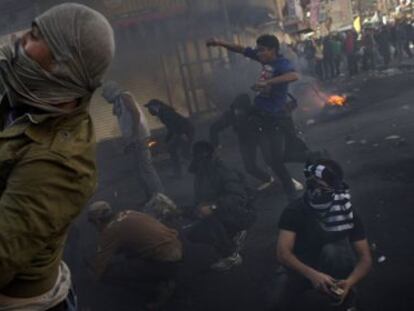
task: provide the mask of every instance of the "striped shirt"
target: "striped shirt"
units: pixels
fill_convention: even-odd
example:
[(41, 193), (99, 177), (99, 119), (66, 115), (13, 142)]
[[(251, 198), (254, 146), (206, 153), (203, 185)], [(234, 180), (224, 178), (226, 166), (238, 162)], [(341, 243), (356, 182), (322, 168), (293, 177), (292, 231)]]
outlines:
[(333, 232), (337, 232), (349, 230), (354, 228), (354, 215), (351, 200), (351, 196), (348, 189), (340, 193), (334, 193), (332, 196), (332, 201), (325, 204), (314, 204), (310, 202), (308, 203), (314, 211), (318, 217), (321, 227), (326, 231)]
[[(308, 205), (303, 198), (290, 204), (283, 212), (279, 221), (279, 229), (296, 233), (294, 250), (294, 254), (304, 263), (312, 266), (316, 266), (322, 250), (325, 245), (348, 239), (350, 243), (366, 239), (364, 227), (357, 211), (353, 208), (353, 226), (346, 228), (346, 225), (339, 230), (325, 230), (321, 225), (320, 219), (316, 214), (313, 208)], [(331, 217), (342, 216), (333, 214)], [(334, 224), (338, 227), (342, 225)], [(339, 220), (339, 222), (344, 220)]]

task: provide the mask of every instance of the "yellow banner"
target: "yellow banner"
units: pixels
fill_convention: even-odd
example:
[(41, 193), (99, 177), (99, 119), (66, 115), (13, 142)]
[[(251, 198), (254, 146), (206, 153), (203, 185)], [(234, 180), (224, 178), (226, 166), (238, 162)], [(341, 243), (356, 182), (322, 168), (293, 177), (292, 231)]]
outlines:
[(361, 23), (361, 19), (359, 16), (355, 18), (354, 21), (353, 26), (356, 32), (359, 33), (360, 33), (362, 29)]

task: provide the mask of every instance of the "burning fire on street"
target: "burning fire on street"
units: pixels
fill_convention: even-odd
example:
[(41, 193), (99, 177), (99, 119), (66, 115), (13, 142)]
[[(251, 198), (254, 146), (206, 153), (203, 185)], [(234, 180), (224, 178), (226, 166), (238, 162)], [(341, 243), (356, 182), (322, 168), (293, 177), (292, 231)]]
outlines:
[(315, 92), (321, 100), (321, 109), (318, 115), (317, 119), (320, 121), (327, 121), (336, 119), (344, 116), (352, 110), (352, 106), (353, 96), (348, 96), (344, 94), (342, 95), (335, 94), (333, 95), (329, 95), (315, 88), (314, 90)]
[(332, 95), (330, 96), (326, 96), (324, 107), (322, 109), (319, 116), (320, 120), (328, 121), (336, 119), (341, 117), (347, 114), (351, 111), (351, 107), (348, 102), (352, 99), (345, 95)]
[(311, 87), (316, 96), (315, 99), (317, 101), (317, 105), (322, 109), (327, 108), (331, 108), (335, 107), (334, 109), (341, 107), (346, 107), (351, 99), (347, 95), (343, 94), (342, 95), (336, 94), (331, 94), (333, 93), (328, 94), (319, 89), (318, 87), (313, 85)]
[(345, 105), (347, 101), (347, 97), (346, 96), (332, 95), (333, 96), (329, 96), (327, 101), (326, 103), (331, 106), (341, 106), (341, 107)]

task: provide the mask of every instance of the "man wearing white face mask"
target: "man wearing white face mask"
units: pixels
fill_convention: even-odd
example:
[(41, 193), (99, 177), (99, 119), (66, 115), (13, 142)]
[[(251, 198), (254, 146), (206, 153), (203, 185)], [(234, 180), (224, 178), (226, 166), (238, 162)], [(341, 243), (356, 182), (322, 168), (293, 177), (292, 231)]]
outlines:
[(96, 185), (95, 140), (93, 126), (88, 111), (89, 102), (95, 90), (101, 85), (101, 81), (113, 58), (115, 48), (113, 31), (106, 18), (99, 13), (83, 5), (68, 3), (51, 8), (35, 19), (31, 29), (14, 46), (7, 46), (0, 49), (0, 287), (0, 310), (18, 310), (43, 311), (76, 310), (76, 300), (71, 288), (70, 270), (61, 260), (66, 237), (70, 225), (93, 193)]
[(147, 120), (139, 104), (137, 104), (133, 94), (123, 89), (114, 81), (108, 81), (104, 83), (102, 95), (109, 103), (113, 105), (113, 114), (117, 117), (120, 130), (122, 135), (122, 139), (125, 145), (125, 152), (133, 154), (136, 162), (140, 179), (142, 181), (148, 198), (154, 198), (158, 196), (164, 197), (164, 188), (156, 170), (152, 162), (151, 152), (148, 146), (148, 142), (151, 135)]

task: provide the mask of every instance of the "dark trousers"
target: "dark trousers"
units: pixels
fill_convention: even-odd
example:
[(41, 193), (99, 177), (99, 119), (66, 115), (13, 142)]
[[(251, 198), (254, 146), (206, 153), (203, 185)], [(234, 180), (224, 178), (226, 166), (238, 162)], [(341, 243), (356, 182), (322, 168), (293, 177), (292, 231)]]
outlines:
[(387, 45), (383, 46), (380, 46), (379, 51), (384, 62), (385, 67), (388, 67), (391, 60), (391, 54), (390, 47)]
[(257, 162), (257, 153), (259, 145), (258, 137), (239, 137), (239, 147), (244, 167), (247, 173), (259, 180), (263, 182), (270, 182), (271, 176), (258, 167)]
[(259, 143), (265, 162), (272, 169), (274, 173), (280, 180), (289, 199), (293, 199), (296, 197), (296, 193), (291, 176), (284, 162), (305, 162), (307, 147), (297, 136), (293, 121), (291, 117), (286, 115), (286, 116), (272, 118), (272, 120), (264, 121), (268, 124), (263, 127), (262, 131), (259, 137)]
[(110, 266), (106, 270), (102, 280), (106, 282), (121, 281), (127, 281), (145, 283), (151, 282), (152, 283), (158, 283), (164, 281), (175, 279), (181, 263), (180, 261), (174, 262), (166, 262), (151, 260), (147, 260), (143, 259), (137, 255), (131, 254), (132, 255), (125, 254), (125, 257), (119, 257), (112, 261)]
[(348, 54), (347, 57), (347, 62), (349, 74), (351, 76), (358, 74), (358, 65), (357, 56), (354, 52), (353, 54)]
[(363, 56), (363, 62), (362, 66), (363, 70), (367, 71), (368, 70), (372, 70), (375, 68), (374, 51), (371, 49), (365, 49)]
[(340, 68), (341, 70), (341, 56), (339, 55), (337, 56), (335, 56), (334, 59), (335, 75), (335, 77), (338, 77), (340, 75), (341, 71)]
[(325, 57), (323, 61), (323, 65), (325, 74), (325, 79), (330, 79), (334, 78), (335, 74), (335, 68), (334, 61), (332, 57)]
[(160, 299), (166, 299), (164, 291), (165, 291), (167, 284), (173, 284), (177, 281), (181, 266), (181, 261), (171, 262), (165, 262), (143, 259), (140, 255), (131, 253), (125, 251), (122, 256), (119, 257), (112, 260), (111, 264), (106, 271), (102, 280), (106, 283), (121, 286), (133, 285), (139, 293), (140, 296), (144, 298), (146, 303), (160, 303)]
[(217, 251), (220, 256), (227, 257), (233, 254), (237, 250), (235, 242), (233, 240), (237, 233), (250, 228), (256, 220), (256, 213), (248, 206), (244, 207), (236, 206), (228, 206), (220, 208), (211, 215), (205, 218), (200, 220), (193, 225), (187, 233), (187, 237), (190, 242), (210, 245)]
[(412, 58), (413, 56), (413, 55), (410, 48), (410, 41), (408, 40), (404, 42), (403, 45), (403, 49), (409, 58)]
[(408, 40), (401, 40), (397, 42), (396, 47), (396, 56), (400, 59), (402, 58), (404, 53), (410, 58), (414, 57), (413, 56), (413, 55), (410, 48), (410, 41)]
[(325, 76), (324, 74), (324, 70), (323, 61), (318, 59), (317, 59), (315, 63), (315, 72), (317, 76), (320, 80), (324, 80)]
[[(331, 306), (332, 298), (314, 289), (310, 281), (298, 273), (281, 268), (279, 270), (276, 294), (275, 310), (279, 311), (310, 310), (346, 310), (352, 302), (353, 297), (349, 296), (348, 301), (342, 306), (335, 308)], [(355, 257), (348, 240), (343, 240), (327, 245), (323, 248), (317, 267), (317, 270), (327, 274), (338, 280), (345, 279), (352, 271), (355, 265)]]
[(213, 215), (206, 218), (202, 219), (195, 223), (189, 231), (187, 235), (188, 240), (194, 243), (206, 244), (212, 246), (218, 253), (222, 258), (230, 256), (235, 250), (235, 245), (232, 239), (232, 233), (227, 230), (224, 225), (217, 216)]
[(191, 147), (193, 139), (193, 135), (189, 135), (184, 137), (181, 135), (174, 135), (168, 143), (168, 151), (170, 155), (171, 163), (173, 169), (173, 173), (178, 176), (182, 174), (182, 168), (181, 157), (189, 161), (191, 157)]

